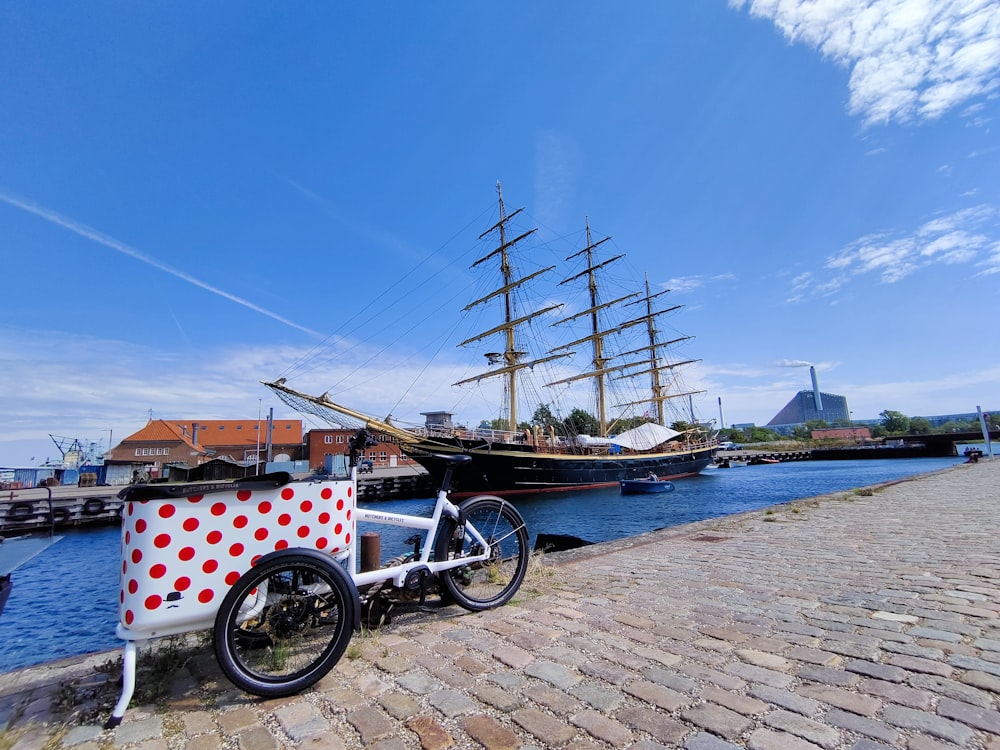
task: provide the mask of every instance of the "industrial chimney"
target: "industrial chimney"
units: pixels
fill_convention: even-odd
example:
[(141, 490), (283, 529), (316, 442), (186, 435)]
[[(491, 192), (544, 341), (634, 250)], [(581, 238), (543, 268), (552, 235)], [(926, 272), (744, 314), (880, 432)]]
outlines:
[(814, 397), (815, 407), (818, 413), (823, 410), (822, 401), (817, 379), (815, 368), (814, 366), (810, 366), (810, 372), (812, 383)]

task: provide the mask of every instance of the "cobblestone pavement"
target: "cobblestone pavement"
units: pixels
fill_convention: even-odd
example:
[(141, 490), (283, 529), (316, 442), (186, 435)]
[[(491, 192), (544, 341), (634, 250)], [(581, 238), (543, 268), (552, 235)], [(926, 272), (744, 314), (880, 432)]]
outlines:
[(0, 676), (0, 748), (242, 748), (434, 748), (605, 747), (784, 750), (971, 749), (1000, 750), (1000, 526), (997, 515), (1000, 461), (984, 461), (879, 488), (872, 493), (839, 493), (548, 556), (537, 566), (513, 603), (488, 613), (469, 614), (452, 607), (411, 608), (375, 634), (356, 635), (345, 658), (318, 685), (295, 697), (265, 702), (237, 691), (218, 672), (209, 646), (202, 646), (174, 675), (156, 704), (131, 708), (117, 730), (102, 730), (88, 692), (116, 692), (112, 677), (94, 669), (107, 655)]

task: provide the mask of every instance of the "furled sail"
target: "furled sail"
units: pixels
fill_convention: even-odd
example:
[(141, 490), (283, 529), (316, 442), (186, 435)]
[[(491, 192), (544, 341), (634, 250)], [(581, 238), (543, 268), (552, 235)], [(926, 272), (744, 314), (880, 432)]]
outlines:
[(649, 450), (666, 442), (680, 435), (681, 433), (655, 423), (645, 423), (608, 439), (611, 443), (634, 450)]

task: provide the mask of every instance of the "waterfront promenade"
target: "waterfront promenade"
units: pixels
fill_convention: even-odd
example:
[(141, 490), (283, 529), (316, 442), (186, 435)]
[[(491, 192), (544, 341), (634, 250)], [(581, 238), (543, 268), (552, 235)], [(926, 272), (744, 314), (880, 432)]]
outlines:
[(968, 464), (864, 493), (844, 492), (546, 556), (511, 605), (487, 613), (467, 614), (453, 606), (403, 607), (381, 631), (356, 636), (344, 660), (315, 687), (298, 696), (268, 702), (236, 691), (219, 673), (207, 645), (169, 675), (166, 696), (129, 710), (120, 728), (105, 731), (90, 717), (99, 699), (117, 695), (116, 678), (95, 670), (109, 654), (0, 676), (0, 748), (270, 749), (275, 748), (543, 748), (669, 747), (690, 750), (845, 750), (974, 748), (1000, 750), (1000, 521), (1000, 460)]

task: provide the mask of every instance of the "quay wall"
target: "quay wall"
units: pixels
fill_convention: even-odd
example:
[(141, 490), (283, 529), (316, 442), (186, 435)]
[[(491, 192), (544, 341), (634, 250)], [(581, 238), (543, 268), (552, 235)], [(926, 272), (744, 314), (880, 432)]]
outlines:
[[(119, 523), (124, 504), (118, 497), (122, 486), (81, 487), (75, 486), (56, 486), (27, 489), (0, 490), (0, 536), (25, 533)], [(369, 501), (399, 498), (434, 497), (436, 490), (424, 469), (407, 467), (385, 467), (358, 476), (358, 495), (360, 500)]]

